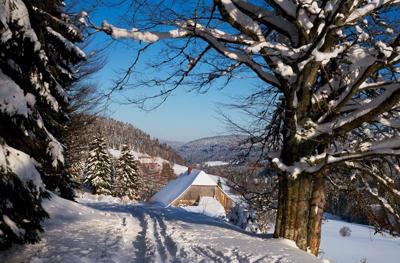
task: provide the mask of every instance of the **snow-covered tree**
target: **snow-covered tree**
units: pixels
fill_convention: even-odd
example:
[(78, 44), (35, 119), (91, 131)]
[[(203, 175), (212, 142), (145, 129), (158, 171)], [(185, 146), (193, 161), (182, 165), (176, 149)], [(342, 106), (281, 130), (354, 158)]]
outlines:
[(121, 153), (121, 157), (119, 159), (117, 163), (116, 172), (115, 192), (120, 196), (127, 196), (133, 200), (137, 200), (140, 195), (140, 191), (143, 186), (142, 178), (141, 177), (138, 166), (138, 162), (135, 159), (128, 145), (123, 145)]
[(87, 168), (85, 182), (91, 187), (94, 194), (99, 194), (112, 195), (112, 162), (111, 157), (107, 149), (107, 145), (104, 136), (97, 136), (93, 141), (89, 147), (89, 156), (87, 162)]
[(255, 211), (248, 207), (241, 204), (238, 204), (233, 207), (232, 208), (227, 216), (227, 217), (232, 224), (236, 225), (245, 230), (251, 232), (257, 233), (261, 233), (259, 225)]
[[(320, 242), (321, 223), (325, 199), (325, 183), (331, 176), (329, 171), (331, 167), (342, 165), (353, 171), (355, 180), (363, 191), (371, 196), (387, 215), (386, 223), (394, 233), (399, 233), (400, 212), (397, 205), (400, 197), (389, 175), (377, 172), (385, 156), (400, 155), (399, 114), (400, 85), (399, 80), (400, 41), (399, 18), (399, 0), (274, 0), (268, 1), (217, 0), (213, 1), (162, 1), (154, 5), (133, 0), (131, 5), (134, 9), (133, 28), (128, 29), (122, 24), (118, 26), (105, 22), (96, 26), (87, 15), (86, 21), (93, 30), (104, 32), (116, 39), (129, 39), (150, 43), (139, 49), (138, 55), (142, 55), (155, 43), (165, 44), (165, 51), (156, 64), (156, 73), (164, 69), (167, 74), (147, 74), (137, 74), (135, 86), (161, 86), (154, 95), (147, 96), (143, 100), (131, 99), (139, 104), (150, 98), (160, 98), (164, 100), (179, 86), (191, 86), (201, 91), (207, 90), (212, 83), (221, 84), (222, 77), (228, 82), (233, 79), (251, 74), (259, 80), (259, 90), (253, 93), (242, 106), (257, 119), (252, 141), (263, 145), (268, 158), (279, 176), (279, 197), (275, 236), (294, 240), (301, 249), (309, 249), (317, 255)], [(135, 62), (117, 84), (115, 90), (127, 83), (129, 74), (134, 75)], [(399, 167), (391, 160), (387, 160), (393, 171)]]
[(33, 242), (39, 239), (40, 223), (47, 215), (41, 206), (41, 199), (47, 195), (44, 189), (59, 190), (60, 194), (71, 195), (67, 178), (62, 178), (63, 162), (63, 147), (58, 140), (67, 120), (68, 96), (69, 87), (76, 79), (75, 69), (79, 63), (85, 60), (85, 54), (74, 43), (83, 41), (83, 37), (78, 28), (71, 24), (70, 16), (64, 13), (64, 2), (59, 0), (54, 1), (0, 0), (0, 216), (0, 250), (14, 243)]
[(85, 164), (88, 157), (88, 149), (92, 139), (92, 134), (97, 134), (93, 130), (92, 124), (96, 121), (96, 114), (98, 111), (100, 97), (96, 92), (95, 86), (89, 85), (76, 85), (70, 97), (70, 118), (67, 124), (63, 138), (63, 143), (65, 146), (65, 171), (71, 178), (74, 184), (74, 188), (78, 188), (82, 182), (84, 173)]

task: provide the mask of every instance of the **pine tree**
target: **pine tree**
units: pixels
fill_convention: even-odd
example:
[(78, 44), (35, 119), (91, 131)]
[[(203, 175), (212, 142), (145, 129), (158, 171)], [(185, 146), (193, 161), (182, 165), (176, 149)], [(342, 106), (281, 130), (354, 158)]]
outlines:
[(41, 206), (41, 199), (46, 197), (45, 186), (53, 190), (59, 189), (61, 194), (71, 195), (68, 179), (63, 177), (63, 147), (59, 141), (59, 137), (63, 132), (67, 120), (69, 87), (76, 79), (73, 67), (85, 59), (85, 54), (74, 43), (83, 41), (83, 37), (78, 28), (71, 24), (70, 17), (64, 13), (64, 3), (60, 0), (31, 1), (27, 0), (2, 0), (0, 4), (0, 143), (0, 216), (0, 249), (8, 248), (13, 243), (33, 242), (39, 240), (40, 223), (47, 215)]
[(102, 194), (111, 195), (112, 183), (112, 170), (111, 172), (112, 166), (111, 158), (107, 150), (107, 146), (104, 137), (98, 135), (91, 144), (89, 150), (89, 155), (87, 163), (87, 173), (85, 183), (89, 184), (92, 188), (92, 194)]
[(127, 196), (131, 199), (136, 200), (140, 197), (140, 190), (143, 184), (140, 175), (139, 171), (138, 164), (131, 152), (128, 145), (123, 145), (121, 156), (118, 162), (116, 173), (117, 176), (116, 181), (116, 188), (120, 196)]

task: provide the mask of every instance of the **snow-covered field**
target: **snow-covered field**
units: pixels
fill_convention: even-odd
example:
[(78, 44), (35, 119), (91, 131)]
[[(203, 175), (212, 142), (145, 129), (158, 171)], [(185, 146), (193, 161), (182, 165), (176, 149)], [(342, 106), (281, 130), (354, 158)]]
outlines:
[(51, 219), (45, 222), (46, 231), (43, 235), (42, 241), (37, 244), (20, 246), (15, 246), (5, 253), (0, 254), (0, 262), (14, 263), (19, 262), (48, 263), (59, 262), (139, 262), (266, 262), (270, 263), (289, 262), (316, 263), (320, 261), (313, 256), (295, 248), (291, 242), (286, 240), (267, 239), (247, 233), (225, 222), (197, 213), (193, 213), (177, 208), (170, 208), (166, 209), (144, 205), (124, 204), (110, 198), (91, 198), (89, 194), (79, 199), (80, 204), (64, 200), (54, 195), (52, 199), (44, 203), (45, 209), (49, 212)]

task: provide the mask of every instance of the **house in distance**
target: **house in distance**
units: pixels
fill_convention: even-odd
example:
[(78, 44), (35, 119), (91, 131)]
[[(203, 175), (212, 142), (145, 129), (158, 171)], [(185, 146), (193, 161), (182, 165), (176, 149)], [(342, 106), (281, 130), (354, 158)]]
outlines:
[(223, 207), (226, 213), (229, 212), (233, 205), (233, 201), (229, 195), (224, 191), (212, 177), (203, 171), (189, 168), (188, 170), (180, 175), (175, 179), (171, 181), (150, 199), (150, 202), (158, 203), (164, 207), (175, 206), (196, 206), (202, 197), (212, 197), (218, 201)]

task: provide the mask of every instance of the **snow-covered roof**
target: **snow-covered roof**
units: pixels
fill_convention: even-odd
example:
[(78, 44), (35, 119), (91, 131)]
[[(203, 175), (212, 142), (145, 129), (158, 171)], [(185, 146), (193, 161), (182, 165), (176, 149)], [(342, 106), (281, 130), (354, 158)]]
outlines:
[(217, 186), (217, 183), (212, 179), (210, 175), (201, 170), (193, 169), (189, 175), (187, 171), (178, 176), (177, 178), (171, 181), (150, 199), (151, 202), (159, 203), (166, 207), (170, 206), (172, 202), (179, 198), (190, 186), (195, 185), (200, 186)]

